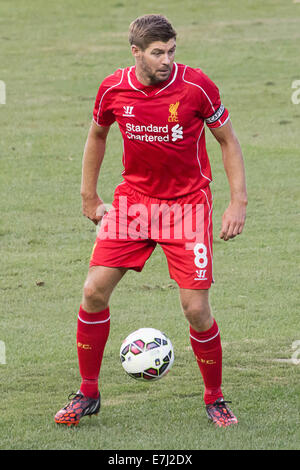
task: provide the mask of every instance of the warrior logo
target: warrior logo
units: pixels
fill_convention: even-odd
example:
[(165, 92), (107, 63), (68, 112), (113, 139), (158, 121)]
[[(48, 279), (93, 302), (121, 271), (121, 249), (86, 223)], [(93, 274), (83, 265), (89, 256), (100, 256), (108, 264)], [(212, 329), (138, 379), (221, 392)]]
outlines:
[(124, 112), (123, 116), (126, 117), (134, 117), (133, 110), (134, 107), (132, 106), (123, 106)]

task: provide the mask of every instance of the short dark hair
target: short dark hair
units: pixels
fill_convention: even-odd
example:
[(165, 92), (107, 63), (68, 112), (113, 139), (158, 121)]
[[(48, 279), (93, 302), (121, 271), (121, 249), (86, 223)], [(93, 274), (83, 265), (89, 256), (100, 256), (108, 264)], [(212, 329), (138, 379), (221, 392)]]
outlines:
[(165, 16), (153, 14), (144, 15), (139, 17), (130, 24), (129, 33), (129, 41), (130, 45), (137, 45), (140, 49), (145, 50), (152, 42), (157, 41), (167, 42), (172, 38), (176, 39), (177, 34), (169, 21)]

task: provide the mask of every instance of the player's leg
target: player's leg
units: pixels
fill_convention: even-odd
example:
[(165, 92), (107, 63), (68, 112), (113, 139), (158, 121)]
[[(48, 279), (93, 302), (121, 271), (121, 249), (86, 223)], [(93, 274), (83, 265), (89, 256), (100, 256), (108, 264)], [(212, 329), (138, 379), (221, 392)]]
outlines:
[(82, 304), (80, 305), (77, 323), (77, 347), (79, 367), (81, 378), (81, 383), (79, 391), (75, 394), (71, 402), (58, 412), (55, 416), (55, 422), (59, 424), (77, 425), (82, 417), (88, 415), (97, 414), (100, 408), (100, 395), (98, 385), (99, 376), (104, 350), (109, 335), (110, 323), (109, 300), (114, 288), (126, 272), (126, 268), (112, 268), (100, 266), (92, 266), (89, 270), (87, 278), (84, 284)]
[(222, 377), (222, 352), (220, 334), (218, 326), (212, 315), (209, 300), (209, 290), (184, 289), (180, 288), (180, 298), (183, 311), (189, 323), (190, 331), (190, 342), (203, 378), (205, 387), (204, 400), (206, 405), (213, 403), (219, 398), (223, 398), (221, 387)]
[(92, 314), (93, 313), (101, 311), (107, 308), (111, 294), (118, 283), (122, 279), (128, 268), (121, 268), (101, 266), (91, 266), (84, 284), (83, 292), (82, 305), (83, 309)]
[(115, 287), (122, 278), (127, 270), (126, 268), (118, 268), (99, 266), (92, 266), (89, 270), (83, 289), (83, 296), (78, 315), (77, 328), (77, 348), (80, 374), (82, 379), (80, 390), (84, 395), (95, 399), (99, 396), (98, 381), (104, 350), (109, 335), (110, 325), (109, 299)]
[(80, 372), (82, 379), (80, 390), (86, 396), (94, 398), (98, 397), (98, 377), (104, 349), (109, 333), (109, 299), (114, 289), (129, 268), (140, 272), (157, 244), (150, 240), (141, 238), (129, 237), (130, 217), (125, 216), (121, 204), (120, 196), (126, 197), (126, 207), (129, 207), (136, 202), (131, 191), (127, 192), (128, 188), (122, 185), (115, 191), (114, 206), (104, 217), (94, 246), (90, 261), (90, 267), (87, 278), (84, 284), (83, 295), (78, 317), (77, 344)]
[[(98, 386), (98, 380), (104, 349), (108, 338), (110, 323), (109, 300), (113, 290), (128, 269), (133, 269), (139, 272), (155, 248), (155, 243), (147, 240), (134, 240), (130, 241), (118, 240), (96, 241), (90, 263), (90, 269), (84, 285), (82, 302), (79, 310), (77, 328), (77, 347), (80, 373), (82, 378), (80, 389), (72, 401), (55, 415), (55, 422), (65, 424), (78, 424), (82, 416), (98, 413), (100, 406), (100, 396)], [(109, 264), (113, 267), (105, 267), (100, 264)]]
[(180, 288), (180, 298), (183, 311), (190, 325), (190, 342), (202, 376), (205, 388), (204, 395), (204, 400), (208, 417), (219, 427), (224, 427), (237, 423), (237, 419), (229, 408), (224, 400), (221, 387), (222, 383), (222, 348), (219, 328), (215, 319), (213, 318), (209, 302), (209, 290), (185, 289)]
[(214, 320), (212, 316), (211, 309), (209, 301), (209, 289), (188, 289), (180, 288), (180, 299), (183, 311), (192, 328), (198, 332), (204, 331), (209, 329), (213, 324)]
[[(193, 207), (191, 212), (184, 212), (184, 227), (198, 227), (197, 233), (194, 239), (187, 237), (188, 231), (183, 230), (185, 237), (160, 241), (161, 245), (166, 255), (168, 262), (170, 277), (176, 281), (180, 289), (180, 298), (183, 310), (190, 327), (190, 341), (205, 385), (204, 399), (208, 415), (216, 424), (224, 426), (238, 422), (224, 402), (221, 386), (222, 380), (222, 349), (219, 329), (216, 320), (213, 318), (209, 302), (209, 290), (213, 281), (212, 270), (213, 255), (212, 250), (213, 237), (212, 224), (212, 203), (210, 191), (206, 189), (188, 196), (176, 202)], [(222, 407), (220, 412), (220, 402)]]

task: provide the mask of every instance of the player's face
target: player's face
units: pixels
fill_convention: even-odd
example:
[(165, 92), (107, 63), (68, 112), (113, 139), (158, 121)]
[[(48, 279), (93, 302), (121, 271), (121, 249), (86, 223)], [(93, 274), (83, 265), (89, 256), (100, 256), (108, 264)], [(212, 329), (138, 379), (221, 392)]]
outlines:
[(176, 43), (175, 39), (171, 39), (167, 42), (156, 41), (152, 43), (143, 51), (135, 46), (132, 46), (132, 52), (136, 60), (136, 67), (137, 77), (144, 85), (153, 85), (159, 83), (168, 79), (171, 73), (174, 61), (175, 55)]

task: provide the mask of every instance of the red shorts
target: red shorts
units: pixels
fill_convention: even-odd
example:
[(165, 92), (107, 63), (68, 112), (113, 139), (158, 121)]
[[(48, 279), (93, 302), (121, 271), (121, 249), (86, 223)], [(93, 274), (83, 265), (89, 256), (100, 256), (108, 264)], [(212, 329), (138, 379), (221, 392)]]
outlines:
[(212, 282), (212, 198), (210, 188), (206, 187), (191, 194), (172, 200), (166, 200), (150, 197), (137, 191), (124, 182), (116, 188), (112, 207), (103, 218), (95, 243), (90, 262), (90, 266), (96, 266), (121, 267), (141, 271), (158, 243), (162, 247), (167, 259), (170, 277), (176, 281), (179, 287), (190, 289), (209, 289)]

